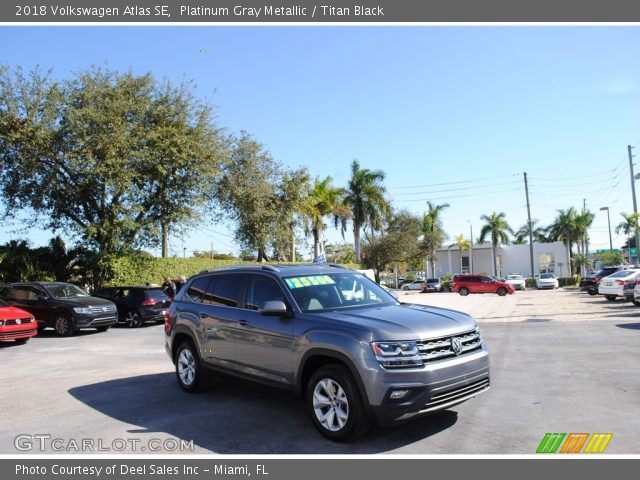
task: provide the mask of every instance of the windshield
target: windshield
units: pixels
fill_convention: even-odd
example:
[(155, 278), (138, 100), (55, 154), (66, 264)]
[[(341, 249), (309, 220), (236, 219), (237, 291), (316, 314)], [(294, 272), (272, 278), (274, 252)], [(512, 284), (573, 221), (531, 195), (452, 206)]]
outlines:
[(55, 285), (50, 285), (46, 287), (48, 291), (52, 297), (60, 299), (69, 298), (86, 297), (90, 296), (78, 287), (74, 285), (70, 284), (59, 284)]
[(540, 277), (542, 279), (551, 279), (555, 278), (554, 274), (547, 273), (545, 274), (541, 274)]
[(523, 278), (523, 276), (521, 275), (510, 275), (506, 277), (508, 278), (506, 279), (511, 280), (522, 280)]
[(374, 305), (393, 305), (397, 303), (396, 299), (365, 276), (357, 273), (344, 273), (340, 272), (320, 275), (311, 275), (287, 277), (283, 279), (299, 307), (303, 312), (343, 309)]
[(427, 281), (427, 283), (439, 283), (440, 281), (440, 279), (436, 278), (429, 278)]
[(633, 275), (634, 275), (638, 272), (635, 270), (622, 270), (617, 272), (610, 275), (609, 274), (609, 278), (618, 278), (625, 277)]
[(3, 300), (1, 298), (0, 301), (0, 307), (4, 307), (9, 306), (9, 304)]

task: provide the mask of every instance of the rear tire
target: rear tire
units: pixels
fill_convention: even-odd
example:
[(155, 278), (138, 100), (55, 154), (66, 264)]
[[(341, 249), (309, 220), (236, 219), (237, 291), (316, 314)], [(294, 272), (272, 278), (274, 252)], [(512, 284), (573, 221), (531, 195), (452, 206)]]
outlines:
[(468, 288), (464, 287), (463, 287), (459, 289), (459, 294), (462, 296), (466, 296), (470, 293), (469, 292)]
[(313, 423), (320, 433), (329, 440), (339, 442), (356, 439), (364, 435), (371, 425), (357, 384), (348, 368), (340, 364), (334, 364), (321, 367), (313, 374), (306, 388), (306, 404)]
[(132, 328), (137, 328), (141, 327), (143, 323), (142, 317), (136, 310), (131, 310), (126, 313), (125, 318), (125, 323), (127, 327)]
[(176, 354), (175, 363), (176, 377), (181, 388), (187, 392), (192, 393), (204, 390), (205, 386), (205, 373), (202, 367), (198, 353), (191, 341), (184, 341), (178, 348)]
[(640, 301), (634, 299), (633, 302), (634, 305), (638, 307), (640, 307)]
[(500, 296), (506, 296), (507, 294), (508, 293), (506, 288), (502, 287), (499, 287), (496, 293)]

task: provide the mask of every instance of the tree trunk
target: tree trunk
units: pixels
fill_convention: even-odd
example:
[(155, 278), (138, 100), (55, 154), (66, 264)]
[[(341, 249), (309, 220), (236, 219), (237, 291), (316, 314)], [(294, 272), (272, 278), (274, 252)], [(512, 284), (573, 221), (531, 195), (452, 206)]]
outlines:
[(356, 263), (360, 263), (361, 259), (360, 246), (360, 232), (361, 228), (359, 224), (354, 223), (354, 241), (355, 257)]
[(494, 272), (494, 276), (498, 276), (497, 267), (496, 247), (496, 245), (494, 244), (492, 244), (492, 252), (493, 260)]
[(291, 261), (294, 262), (296, 261), (296, 242), (295, 227), (292, 227), (292, 235), (291, 239), (292, 243), (291, 254)]
[(266, 253), (266, 250), (264, 246), (260, 246), (258, 250), (258, 255), (257, 262), (261, 263), (262, 262), (267, 262), (269, 261), (268, 257)]
[(169, 226), (168, 221), (164, 220), (161, 223), (161, 233), (162, 237), (161, 241), (162, 245), (162, 249), (161, 256), (164, 258), (168, 257), (169, 247), (169, 242), (168, 238), (169, 234)]

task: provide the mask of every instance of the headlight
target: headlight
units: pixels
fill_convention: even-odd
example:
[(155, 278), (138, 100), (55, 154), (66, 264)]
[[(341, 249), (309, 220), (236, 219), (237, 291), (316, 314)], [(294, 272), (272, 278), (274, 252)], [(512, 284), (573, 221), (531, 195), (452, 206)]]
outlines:
[(386, 368), (403, 368), (419, 366), (423, 366), (423, 361), (416, 343), (411, 341), (406, 342), (371, 342), (370, 346), (379, 363)]
[(74, 312), (75, 312), (79, 314), (90, 314), (91, 312), (91, 308), (89, 307), (75, 307), (73, 308)]

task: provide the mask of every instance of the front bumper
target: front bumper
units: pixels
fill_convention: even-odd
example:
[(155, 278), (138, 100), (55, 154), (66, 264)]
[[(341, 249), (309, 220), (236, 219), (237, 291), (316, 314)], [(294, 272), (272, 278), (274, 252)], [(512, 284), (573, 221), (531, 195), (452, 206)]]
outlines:
[[(484, 348), (474, 353), (439, 362), (434, 362), (419, 369), (384, 369), (376, 364), (378, 372), (375, 377), (367, 379), (368, 385), (374, 385), (368, 393), (371, 412), (378, 423), (385, 426), (453, 407), (488, 390), (490, 386), (490, 372), (488, 351)], [(399, 400), (391, 399), (391, 392), (409, 388), (409, 396)]]
[(85, 328), (94, 328), (105, 327), (114, 325), (117, 321), (117, 317), (115, 313), (111, 314), (95, 316), (85, 315), (80, 315), (76, 314), (74, 317), (76, 328), (80, 329)]
[(29, 338), (34, 336), (38, 334), (37, 327), (37, 322), (29, 322), (24, 324), (12, 325), (5, 325), (0, 327), (0, 340), (19, 340)]

